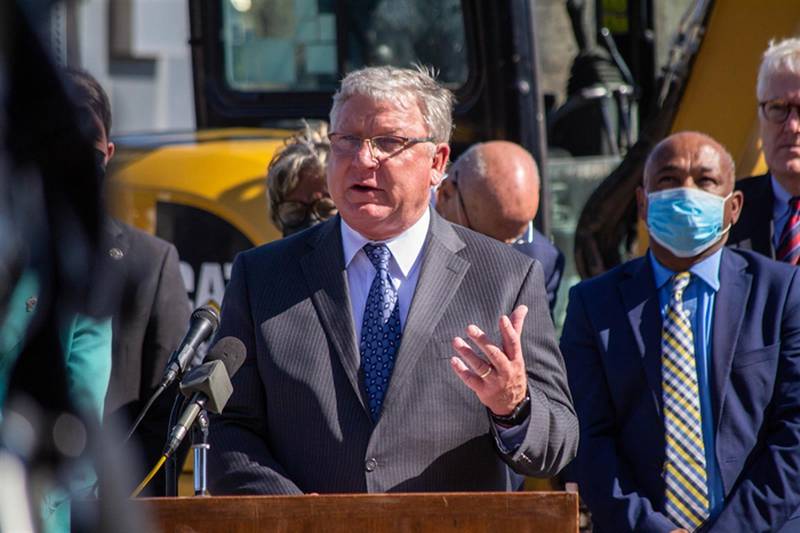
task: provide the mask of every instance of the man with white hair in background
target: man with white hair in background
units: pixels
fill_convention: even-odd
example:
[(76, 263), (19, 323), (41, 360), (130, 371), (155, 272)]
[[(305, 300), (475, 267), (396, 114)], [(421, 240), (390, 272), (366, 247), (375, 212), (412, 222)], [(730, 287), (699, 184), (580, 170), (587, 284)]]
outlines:
[(744, 192), (745, 200), (740, 220), (732, 229), (729, 245), (753, 250), (772, 258), (795, 265), (800, 264), (800, 38), (792, 38), (770, 43), (764, 54), (759, 70), (756, 92), (758, 101), (760, 133), (764, 155), (768, 168), (767, 174), (740, 180), (737, 184), (737, 190)]
[(446, 222), (428, 207), (430, 188), (440, 181), (450, 153), (453, 95), (424, 70), (372, 67), (350, 73), (342, 82), (331, 111), (331, 152), (327, 169), (328, 188), (340, 215), (312, 228), (237, 256), (224, 302), (218, 336), (236, 336), (248, 347), (245, 363), (233, 379), (234, 393), (224, 413), (211, 421), (210, 490), (217, 494), (512, 490), (521, 488), (521, 475), (552, 476), (574, 457), (577, 444), (577, 422), (547, 305), (541, 265), (497, 241)]

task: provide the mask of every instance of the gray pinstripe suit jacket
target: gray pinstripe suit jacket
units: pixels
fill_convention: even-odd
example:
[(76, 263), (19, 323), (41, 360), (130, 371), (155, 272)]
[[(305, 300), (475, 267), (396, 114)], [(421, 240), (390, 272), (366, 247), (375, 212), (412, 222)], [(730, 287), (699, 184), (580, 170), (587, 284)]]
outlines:
[[(578, 438), (577, 421), (568, 388), (563, 361), (556, 342), (539, 263), (494, 240), (449, 223), (433, 213), (420, 273), (380, 419), (372, 422), (359, 376), (359, 354), (352, 321), (338, 217), (291, 237), (244, 252), (237, 257), (225, 298), (218, 337), (233, 335), (243, 341), (248, 351), (245, 363), (233, 380), (235, 391), (223, 414), (212, 418), (209, 475), (213, 494), (242, 494), (505, 490), (518, 489), (521, 478), (511, 470), (528, 475), (548, 476), (556, 473), (575, 456)], [(498, 318), (524, 302), (530, 309), (522, 337), (532, 403), (531, 420), (522, 445), (512, 455), (500, 452), (487, 411), (450, 368), (451, 338), (462, 334), (467, 324), (476, 323), (499, 343)]]

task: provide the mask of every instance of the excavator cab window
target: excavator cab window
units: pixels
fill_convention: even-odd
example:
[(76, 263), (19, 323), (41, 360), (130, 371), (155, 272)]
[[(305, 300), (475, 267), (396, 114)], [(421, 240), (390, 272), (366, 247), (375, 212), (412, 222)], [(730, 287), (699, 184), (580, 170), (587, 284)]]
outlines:
[(426, 0), (361, 0), (354, 2), (337, 2), (330, 0), (240, 0), (223, 2), (223, 37), (225, 80), (231, 88), (241, 91), (334, 91), (343, 73), (369, 65), (384, 65), (407, 66), (417, 63), (436, 66), (440, 80), (452, 88), (458, 88), (466, 82), (468, 73), (464, 23), (459, 0), (444, 0), (433, 2)]
[(300, 119), (325, 119), (339, 81), (349, 72), (365, 66), (384, 65), (410, 67), (416, 64), (431, 66), (438, 72), (438, 78), (454, 91), (460, 99), (469, 100), (475, 70), (470, 53), (472, 36), (467, 25), (468, 19), (461, 0), (224, 0), (216, 2), (192, 0), (190, 4), (197, 121), (198, 127), (285, 126), (296, 127)]

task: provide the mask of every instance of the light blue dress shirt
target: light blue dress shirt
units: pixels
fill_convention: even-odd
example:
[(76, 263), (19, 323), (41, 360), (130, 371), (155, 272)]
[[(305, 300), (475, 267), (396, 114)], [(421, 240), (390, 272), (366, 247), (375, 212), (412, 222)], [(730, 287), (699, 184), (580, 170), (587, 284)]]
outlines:
[(779, 183), (774, 176), (770, 175), (774, 199), (773, 206), (773, 230), (772, 241), (773, 247), (776, 252), (779, 246), (782, 233), (791, 213), (789, 202), (792, 197)]
[[(714, 518), (722, 509), (724, 494), (721, 476), (715, 453), (715, 436), (713, 414), (711, 406), (711, 382), (710, 373), (713, 350), (712, 343), (712, 331), (715, 297), (720, 285), (719, 280), (719, 272), (722, 249), (688, 269), (692, 275), (683, 297), (684, 309), (688, 311), (694, 338), (695, 361), (696, 365), (702, 422), (702, 430), (706, 459), (706, 465), (710, 511), (710, 518)], [(650, 251), (649, 256), (654, 273), (655, 283), (658, 290), (659, 307), (663, 321), (665, 316), (671, 293), (670, 278), (676, 273), (661, 265)]]
[(529, 221), (527, 228), (516, 240), (515, 243), (523, 244), (524, 243), (532, 243), (534, 239), (534, 235), (535, 231), (534, 228), (533, 221)]

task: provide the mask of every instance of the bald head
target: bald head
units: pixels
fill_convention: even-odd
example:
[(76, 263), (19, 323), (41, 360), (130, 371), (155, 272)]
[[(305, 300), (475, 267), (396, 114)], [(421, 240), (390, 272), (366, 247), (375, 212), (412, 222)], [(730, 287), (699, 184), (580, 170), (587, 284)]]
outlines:
[(646, 192), (663, 188), (657, 181), (665, 182), (671, 176), (665, 176), (680, 171), (700, 177), (703, 173), (718, 175), (725, 195), (733, 190), (735, 182), (735, 166), (733, 158), (723, 146), (710, 136), (699, 132), (689, 131), (672, 134), (657, 144), (648, 157), (645, 165), (643, 186)]
[[(505, 141), (493, 141), (474, 145), (453, 163), (447, 174), (451, 177), (442, 184), (437, 199), (437, 211), (450, 221), (466, 225), (479, 232), (505, 242), (511, 242), (524, 232), (528, 224), (537, 215), (539, 199), (539, 177), (536, 164), (530, 153), (517, 144)], [(459, 204), (459, 194), (463, 209)]]

